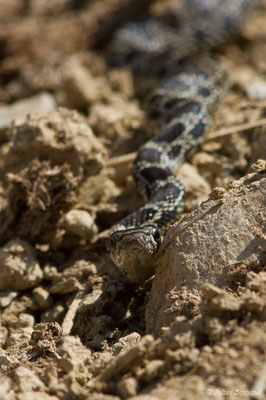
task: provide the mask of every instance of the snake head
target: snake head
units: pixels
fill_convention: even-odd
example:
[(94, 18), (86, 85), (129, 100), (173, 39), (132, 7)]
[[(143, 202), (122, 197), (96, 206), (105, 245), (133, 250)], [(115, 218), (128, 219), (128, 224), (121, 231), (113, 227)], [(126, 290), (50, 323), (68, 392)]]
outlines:
[(132, 282), (139, 283), (143, 282), (149, 278), (154, 274), (153, 259), (160, 246), (161, 240), (160, 232), (156, 226), (151, 224), (147, 224), (139, 227), (123, 230), (113, 232), (110, 237), (108, 246), (110, 253), (110, 257), (123, 274)]

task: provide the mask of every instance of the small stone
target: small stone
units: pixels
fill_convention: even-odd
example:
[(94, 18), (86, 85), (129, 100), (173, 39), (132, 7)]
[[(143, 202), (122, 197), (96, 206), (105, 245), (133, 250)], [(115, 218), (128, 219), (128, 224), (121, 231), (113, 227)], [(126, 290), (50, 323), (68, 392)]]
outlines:
[(14, 378), (19, 387), (21, 391), (31, 391), (40, 389), (44, 389), (44, 385), (42, 381), (30, 370), (29, 369), (22, 366), (20, 366), (15, 370), (14, 374)]
[(64, 370), (67, 373), (74, 370), (77, 371), (84, 365), (85, 361), (91, 357), (91, 351), (83, 345), (78, 337), (70, 336), (66, 336), (62, 338), (61, 345), (59, 349), (59, 353), (61, 357), (58, 361), (58, 366)]
[(0, 348), (3, 348), (5, 343), (6, 343), (6, 341), (8, 337), (8, 329), (6, 327), (0, 326)]
[(0, 128), (7, 126), (15, 119), (21, 123), (26, 120), (26, 116), (29, 114), (41, 114), (52, 111), (55, 108), (56, 104), (54, 97), (50, 94), (46, 92), (43, 92), (36, 95), (26, 99), (19, 100), (9, 105), (1, 106), (0, 109)]
[(250, 166), (249, 171), (250, 173), (255, 172), (259, 173), (265, 170), (266, 170), (266, 160), (264, 159), (258, 159), (257, 161)]
[(232, 311), (230, 312), (238, 311), (240, 308), (240, 302), (231, 295), (227, 293), (222, 293), (219, 295), (212, 299), (209, 303), (205, 305), (204, 310), (205, 312), (212, 313), (216, 313), (225, 312)]
[(251, 100), (258, 101), (266, 99), (266, 80), (264, 80), (258, 77), (256, 77), (250, 81), (246, 86), (246, 91), (247, 95)]
[(123, 337), (119, 339), (119, 341), (112, 346), (112, 349), (115, 355), (119, 354), (121, 351), (126, 349), (127, 350), (132, 347), (136, 345), (141, 340), (141, 336), (139, 333), (135, 332), (132, 333)]
[(212, 347), (207, 345), (206, 345), (204, 346), (203, 346), (202, 350), (203, 352), (212, 353)]
[(38, 305), (40, 309), (47, 309), (52, 306), (53, 301), (48, 291), (41, 287), (35, 287), (33, 291), (33, 295), (34, 299)]
[(137, 389), (138, 383), (136, 379), (132, 377), (129, 377), (122, 380), (122, 381), (118, 383), (118, 389), (119, 393), (123, 399), (127, 399), (128, 397), (135, 396), (137, 393)]
[(209, 283), (205, 283), (201, 286), (201, 290), (203, 297), (208, 300), (209, 300), (219, 295), (224, 292), (221, 289), (214, 285)]
[(259, 291), (263, 289), (266, 285), (266, 272), (263, 271), (258, 274), (257, 274), (252, 271), (249, 271), (246, 278), (247, 289), (248, 288), (253, 291)]
[(250, 312), (257, 313), (261, 313), (263, 310), (265, 306), (265, 303), (262, 298), (259, 297), (256, 293), (252, 292), (247, 294), (241, 299), (242, 301), (241, 308)]
[(5, 246), (0, 249), (0, 289), (21, 290), (29, 289), (39, 284), (43, 277), (43, 273), (35, 256), (34, 249), (25, 241), (19, 239), (15, 239), (8, 242)]
[(97, 227), (94, 222), (93, 218), (91, 216), (87, 211), (74, 209), (68, 212), (64, 217), (62, 221), (62, 225), (64, 229), (68, 232), (79, 236), (86, 239), (91, 239), (97, 232)]
[(145, 380), (146, 382), (150, 382), (158, 377), (160, 373), (164, 367), (165, 363), (163, 360), (151, 360), (147, 365), (145, 368), (144, 372), (141, 374), (141, 378)]
[(62, 85), (62, 93), (65, 99), (67, 107), (71, 108), (80, 109), (84, 109), (88, 108), (90, 104), (100, 99), (104, 96), (110, 96), (110, 89), (108, 88), (108, 84), (104, 78), (99, 78), (91, 76), (90, 71), (85, 67), (82, 64), (78, 58), (73, 56), (64, 63), (62, 69), (63, 84)]
[(25, 313), (21, 313), (19, 316), (18, 321), (16, 325), (16, 327), (20, 327), (22, 328), (26, 327), (33, 328), (35, 323), (35, 320), (33, 316), (29, 314)]
[(15, 394), (12, 388), (12, 381), (9, 377), (2, 375), (0, 377), (0, 400), (15, 400)]
[(223, 198), (226, 192), (226, 189), (225, 189), (221, 187), (217, 187), (213, 189), (209, 195), (209, 199), (213, 200), (217, 200)]
[(51, 293), (57, 293), (63, 294), (76, 292), (82, 289), (82, 287), (81, 285), (75, 277), (70, 277), (58, 283), (51, 287), (50, 292)]
[[(17, 357), (13, 354), (14, 355), (11, 355), (4, 350), (1, 350), (0, 355), (0, 372), (5, 372), (6, 370), (10, 370), (11, 368), (15, 368), (19, 363), (19, 361)], [(0, 376), (1, 378), (1, 374)]]
[(92, 309), (93, 305), (97, 302), (102, 295), (103, 293), (102, 289), (95, 288), (91, 293), (90, 293), (86, 295), (82, 301), (82, 302), (78, 309), (78, 312), (83, 314), (88, 312)]
[(0, 306), (4, 308), (5, 307), (7, 307), (18, 294), (18, 292), (12, 291), (1, 291), (0, 294)]
[(48, 309), (42, 313), (41, 318), (41, 320), (46, 322), (61, 321), (65, 312), (64, 306), (62, 304), (58, 304), (53, 307)]

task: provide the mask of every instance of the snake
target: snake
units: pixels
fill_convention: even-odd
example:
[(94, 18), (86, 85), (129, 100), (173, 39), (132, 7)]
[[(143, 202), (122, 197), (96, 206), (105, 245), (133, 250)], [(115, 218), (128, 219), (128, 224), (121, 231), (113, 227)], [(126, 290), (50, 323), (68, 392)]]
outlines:
[(119, 66), (130, 65), (136, 80), (141, 79), (158, 81), (158, 86), (148, 94), (146, 102), (148, 117), (159, 124), (159, 132), (140, 148), (134, 161), (132, 174), (140, 191), (146, 200), (144, 206), (125, 217), (115, 226), (109, 238), (108, 245), (111, 259), (118, 268), (131, 282), (140, 284), (154, 275), (154, 260), (160, 248), (162, 240), (161, 230), (169, 223), (175, 220), (177, 215), (183, 210), (185, 194), (184, 186), (176, 175), (178, 168), (191, 150), (203, 141), (211, 126), (213, 112), (222, 99), (228, 85), (226, 74), (220, 64), (209, 55), (211, 49), (222, 44), (233, 36), (250, 13), (260, 2), (255, 0), (187, 0), (180, 5), (180, 2), (172, 1), (164, 12), (156, 16), (146, 15), (121, 27), (115, 34), (110, 45), (110, 53), (115, 65)]

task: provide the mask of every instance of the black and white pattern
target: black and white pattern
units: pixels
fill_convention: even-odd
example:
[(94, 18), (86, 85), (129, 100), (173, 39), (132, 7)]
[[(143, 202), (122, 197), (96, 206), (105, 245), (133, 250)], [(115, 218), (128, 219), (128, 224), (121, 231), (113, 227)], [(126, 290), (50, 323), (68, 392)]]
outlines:
[(111, 46), (114, 60), (119, 64), (130, 62), (136, 76), (152, 76), (161, 81), (160, 86), (148, 97), (149, 116), (160, 124), (164, 122), (165, 126), (160, 133), (141, 147), (134, 162), (133, 175), (140, 190), (146, 199), (145, 205), (122, 220), (115, 228), (109, 239), (109, 245), (111, 258), (121, 271), (133, 282), (142, 282), (153, 274), (152, 259), (158, 251), (161, 241), (159, 229), (174, 219), (183, 208), (184, 202), (184, 187), (175, 174), (178, 167), (184, 160), (188, 152), (202, 141), (211, 124), (211, 114), (224, 93), (226, 85), (226, 77), (221, 67), (206, 55), (194, 55), (226, 41), (237, 29), (241, 23), (258, 2), (254, 0), (186, 0), (182, 9), (173, 7), (160, 17), (154, 18), (146, 17), (139, 21), (130, 23), (118, 31)]

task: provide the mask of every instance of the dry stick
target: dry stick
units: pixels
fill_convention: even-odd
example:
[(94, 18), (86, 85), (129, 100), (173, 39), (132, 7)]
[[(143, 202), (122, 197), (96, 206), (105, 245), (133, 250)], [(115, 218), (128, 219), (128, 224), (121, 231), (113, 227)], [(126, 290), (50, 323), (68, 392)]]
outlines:
[(84, 297), (87, 293), (88, 292), (88, 288), (86, 287), (85, 289), (77, 294), (71, 304), (65, 316), (64, 320), (62, 324), (62, 328), (64, 335), (69, 335), (73, 326), (75, 316), (77, 312), (78, 308)]
[[(256, 121), (243, 124), (235, 126), (229, 128), (225, 128), (215, 132), (211, 133), (210, 134), (205, 140), (205, 142), (208, 142), (216, 139), (222, 137), (248, 130), (265, 125), (266, 125), (266, 118), (262, 119), (260, 119)], [(112, 158), (108, 160), (105, 166), (108, 167), (118, 167), (125, 164), (131, 163), (133, 162), (135, 158), (137, 153), (136, 152), (132, 152), (124, 155)]]
[(205, 142), (211, 141), (217, 138), (230, 135), (232, 134), (241, 132), (247, 130), (265, 125), (266, 125), (266, 118), (262, 119), (260, 119), (253, 122), (249, 122), (244, 124), (239, 125), (228, 128), (225, 128), (215, 132), (211, 133), (210, 134), (205, 140)]
[(130, 163), (135, 159), (137, 153), (135, 152), (131, 152), (133, 153), (127, 153), (127, 154), (116, 157), (114, 157), (108, 160), (105, 166), (108, 167), (118, 167), (118, 166)]

